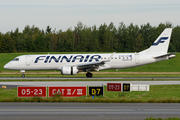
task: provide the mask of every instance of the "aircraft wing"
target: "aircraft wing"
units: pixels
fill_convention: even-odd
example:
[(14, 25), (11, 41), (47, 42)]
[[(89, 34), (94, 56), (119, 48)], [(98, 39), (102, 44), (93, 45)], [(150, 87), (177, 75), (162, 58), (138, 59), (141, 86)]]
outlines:
[(176, 56), (173, 54), (177, 53), (175, 52), (171, 53), (168, 53), (163, 55), (155, 56), (153, 57), (155, 58), (159, 58), (164, 57), (168, 56), (166, 57), (172, 58)]
[(78, 69), (82, 70), (91, 69), (89, 70), (94, 70), (98, 68), (100, 66), (105, 64), (105, 62), (109, 62), (111, 59), (111, 57), (115, 54), (113, 53), (110, 57), (109, 56), (107, 60), (93, 62), (91, 63), (80, 64), (76, 65)]
[(82, 64), (77, 65), (77, 68), (80, 69), (93, 69), (97, 68), (105, 63), (102, 61), (97, 61), (99, 62), (94, 62), (90, 63)]

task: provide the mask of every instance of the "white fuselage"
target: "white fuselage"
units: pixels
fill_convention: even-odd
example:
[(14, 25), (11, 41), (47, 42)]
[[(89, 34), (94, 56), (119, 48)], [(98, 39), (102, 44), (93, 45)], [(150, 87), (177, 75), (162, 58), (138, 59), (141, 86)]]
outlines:
[[(57, 54), (37, 55), (24, 55), (16, 57), (19, 60), (13, 60), (8, 63), (4, 66), (5, 69), (16, 70), (62, 70), (60, 69), (64, 66), (75, 66), (83, 64), (88, 64), (94, 62), (102, 61), (106, 61), (112, 55), (109, 53), (107, 54)], [(113, 69), (121, 69), (139, 66), (151, 63), (168, 59), (168, 57), (160, 58), (162, 59), (154, 59), (152, 54), (147, 54), (149, 55), (144, 54), (132, 53), (116, 53), (111, 57), (110, 61), (104, 63), (106, 64), (103, 65), (98, 67), (98, 70)]]

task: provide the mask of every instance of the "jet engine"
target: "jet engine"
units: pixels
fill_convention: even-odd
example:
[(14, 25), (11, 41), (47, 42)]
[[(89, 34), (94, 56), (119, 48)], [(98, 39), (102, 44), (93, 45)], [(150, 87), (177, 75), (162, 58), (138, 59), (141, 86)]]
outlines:
[(76, 75), (78, 72), (78, 70), (76, 66), (65, 66), (61, 68), (61, 74), (64, 75)]

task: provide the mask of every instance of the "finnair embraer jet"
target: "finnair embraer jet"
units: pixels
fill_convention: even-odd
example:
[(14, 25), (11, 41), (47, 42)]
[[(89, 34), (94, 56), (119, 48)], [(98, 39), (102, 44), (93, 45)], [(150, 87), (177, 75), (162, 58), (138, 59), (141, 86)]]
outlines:
[(79, 72), (82, 71), (87, 72), (86, 76), (88, 77), (92, 77), (92, 75), (91, 71), (96, 71), (108, 69), (121, 69), (134, 67), (148, 64), (152, 63), (169, 59), (175, 57), (174, 53), (167, 53), (171, 35), (172, 31), (172, 28), (166, 28), (150, 47), (150, 48), (147, 49), (138, 53), (116, 53), (108, 54), (110, 53), (104, 54), (61, 54), (33, 55), (25, 55), (19, 56), (14, 59), (8, 63), (4, 66), (5, 69), (14, 70), (19, 70), (23, 73), (22, 77), (25, 77), (25, 70), (60, 70), (62, 75), (75, 75)]

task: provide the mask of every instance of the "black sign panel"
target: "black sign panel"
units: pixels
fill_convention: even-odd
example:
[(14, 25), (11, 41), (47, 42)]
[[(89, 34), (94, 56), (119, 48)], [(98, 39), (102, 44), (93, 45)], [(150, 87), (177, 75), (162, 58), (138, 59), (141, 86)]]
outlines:
[(94, 96), (98, 96), (103, 95), (103, 86), (89, 86), (89, 95)]
[(123, 91), (130, 91), (130, 83), (123, 83)]

